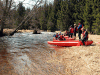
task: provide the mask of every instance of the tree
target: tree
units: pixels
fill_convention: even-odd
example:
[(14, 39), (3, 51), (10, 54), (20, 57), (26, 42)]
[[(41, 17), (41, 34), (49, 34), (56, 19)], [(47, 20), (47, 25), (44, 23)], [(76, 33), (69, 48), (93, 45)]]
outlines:
[(48, 16), (48, 5), (46, 1), (45, 2), (44, 4), (41, 8), (41, 12), (40, 21), (40, 25), (42, 30), (47, 30), (47, 26)]
[[(18, 5), (17, 6), (16, 5), (14, 5), (14, 1), (13, 0), (2, 0), (2, 1), (0, 0), (0, 10), (1, 12), (0, 12), (0, 15), (2, 15), (2, 16), (0, 16), (1, 19), (1, 26), (0, 26), (0, 36), (2, 36), (3, 35), (3, 30), (4, 28), (7, 25), (8, 22), (10, 22), (11, 23), (12, 21), (15, 21), (11, 18), (12, 17), (12, 14), (11, 14), (12, 12), (11, 12), (13, 9), (16, 8)], [(22, 3), (19, 4), (19, 8), (21, 8), (21, 9), (19, 9), (19, 11), (18, 10), (19, 14), (22, 17), (22, 16), (24, 17), (23, 20), (20, 22), (19, 26), (14, 30), (14, 32), (10, 34), (14, 34), (18, 30), (18, 28), (20, 28), (24, 23), (28, 22), (29, 19), (31, 19), (31, 18), (35, 13), (34, 12), (38, 12), (36, 11), (36, 7), (38, 7), (38, 5), (40, 5), (40, 3), (42, 3), (42, 0), (40, 1), (38, 0), (35, 5), (33, 6), (33, 9), (27, 15), (24, 14), (24, 12), (22, 13), (22, 11), (24, 11), (25, 8), (22, 6)], [(13, 24), (16, 22), (13, 22)], [(12, 21), (10, 19), (12, 19)], [(13, 14), (13, 15), (15, 15)], [(25, 0), (24, 1), (25, 1)], [(16, 14), (17, 15), (17, 14)], [(24, 15), (23, 14), (24, 14)], [(25, 16), (24, 16), (25, 15)], [(18, 24), (18, 23), (17, 24)]]
[[(20, 2), (17, 10), (18, 12), (18, 19), (17, 20), (18, 24), (21, 23), (21, 22), (23, 19), (25, 15), (25, 7), (24, 7), (22, 2)], [(24, 24), (19, 28), (22, 29), (26, 29), (26, 25)]]
[(54, 13), (52, 9), (52, 12), (49, 14), (49, 18), (47, 24), (47, 29), (53, 31), (55, 30), (54, 20), (55, 22)]
[(100, 11), (100, 5), (99, 0), (94, 0), (93, 2), (92, 11), (93, 9), (92, 15), (93, 13), (92, 17), (93, 15), (93, 22), (92, 29), (93, 33), (98, 34), (100, 34), (100, 21), (99, 23), (100, 19), (100, 13), (99, 15)]
[(18, 26), (10, 35), (12, 35), (17, 32), (20, 27), (25, 23), (29, 21), (33, 16), (36, 16), (34, 15), (38, 12), (37, 8), (39, 4), (40, 5), (42, 2), (42, 0), (40, 1), (38, 0), (32, 9), (28, 14), (29, 15), (25, 15), (24, 18)]
[(2, 13), (1, 19), (1, 23), (0, 36), (4, 35), (3, 34), (3, 30), (5, 25), (6, 19), (8, 16), (9, 14), (10, 16), (10, 11), (13, 4), (13, 0), (4, 0), (2, 1), (0, 0), (0, 5)]
[(91, 33), (92, 30), (92, 22), (93, 18), (92, 13), (93, 9), (92, 11), (93, 1), (87, 0), (86, 1), (86, 5), (84, 7), (84, 14), (83, 15), (85, 23), (84, 21), (84, 23), (86, 28), (88, 28)]

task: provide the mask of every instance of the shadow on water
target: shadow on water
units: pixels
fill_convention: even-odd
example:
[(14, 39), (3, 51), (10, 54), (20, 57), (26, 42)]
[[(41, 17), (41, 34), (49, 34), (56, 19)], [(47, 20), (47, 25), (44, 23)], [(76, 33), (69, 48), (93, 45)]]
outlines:
[(62, 58), (59, 56), (63, 54), (62, 49), (64, 49), (64, 47), (60, 47), (49, 45), (48, 46), (47, 41), (50, 41), (54, 38), (52, 37), (54, 33), (50, 32), (42, 32), (42, 34), (23, 33), (16, 33), (15, 35), (8, 37), (8, 36), (0, 38), (0, 75), (8, 75), (6, 74), (15, 75), (33, 75), (33, 74), (37, 75), (41, 74), (39, 75), (48, 75), (46, 74), (50, 75), (53, 74), (51, 75), (57, 74), (55, 75), (61, 74), (65, 74), (65, 66), (62, 61), (59, 64), (59, 58)]

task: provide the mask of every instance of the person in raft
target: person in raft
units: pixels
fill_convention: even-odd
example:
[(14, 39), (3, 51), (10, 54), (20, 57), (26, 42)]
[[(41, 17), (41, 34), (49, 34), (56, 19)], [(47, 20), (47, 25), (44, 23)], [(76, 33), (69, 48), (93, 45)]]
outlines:
[(58, 34), (61, 35), (61, 32)]
[(57, 40), (59, 35), (58, 34), (57, 32), (55, 36), (56, 40)]
[(83, 34), (82, 42), (84, 46), (86, 44), (84, 42), (88, 40), (88, 33), (86, 28), (86, 32), (84, 27), (83, 29), (82, 27), (82, 36)]
[(78, 31), (79, 41), (81, 38), (82, 30), (81, 29), (83, 28), (83, 24), (82, 26), (81, 22), (77, 23), (79, 24), (78, 27)]
[(78, 29), (77, 28), (76, 24), (74, 24), (74, 36), (76, 39), (76, 33)]
[(64, 34), (64, 36), (68, 36), (68, 31), (66, 30)]
[(59, 36), (59, 40), (65, 40), (65, 39), (63, 34)]
[(71, 35), (71, 39), (72, 38), (74, 31), (74, 29), (71, 24), (69, 31), (69, 38)]

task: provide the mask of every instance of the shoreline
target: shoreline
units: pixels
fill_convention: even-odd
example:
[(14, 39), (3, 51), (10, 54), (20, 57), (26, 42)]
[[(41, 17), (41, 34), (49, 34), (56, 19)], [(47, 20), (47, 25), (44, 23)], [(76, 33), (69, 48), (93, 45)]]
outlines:
[[(15, 29), (5, 29), (3, 30), (4, 35), (8, 35), (13, 32)], [(23, 29), (22, 30), (19, 30), (16, 33), (26, 33), (26, 32), (34, 32), (34, 30), (27, 30), (27, 29), (25, 30)], [(52, 32), (48, 30), (47, 31), (44, 31), (44, 30), (38, 30), (37, 32), (40, 33), (44, 31), (44, 32)], [(55, 31), (55, 33), (60, 33), (60, 32), (63, 34), (64, 34), (66, 31)], [(97, 35), (97, 34), (91, 34), (89, 33), (89, 35)], [(78, 33), (77, 33), (78, 34)], [(78, 35), (77, 35), (78, 36)], [(99, 36), (99, 35), (98, 35)]]
[[(22, 30), (18, 30), (17, 33), (21, 33), (28, 32), (33, 32), (35, 30), (29, 30), (25, 29), (27, 30), (23, 29)], [(3, 32), (6, 33), (12, 32), (16, 29), (4, 29)], [(61, 31), (55, 31), (56, 33), (60, 33)], [(44, 30), (37, 30), (41, 32), (44, 31), (46, 30)], [(52, 32), (49, 30), (45, 31), (48, 32)], [(62, 33), (66, 32), (64, 31), (62, 31)]]
[[(8, 35), (14, 31), (16, 29), (4, 29), (3, 31), (4, 35)], [(34, 30), (27, 30), (21, 29), (23, 30), (19, 30), (15, 33), (23, 33), (30, 32), (34, 32)], [(44, 30), (39, 30), (37, 32), (39, 33)]]

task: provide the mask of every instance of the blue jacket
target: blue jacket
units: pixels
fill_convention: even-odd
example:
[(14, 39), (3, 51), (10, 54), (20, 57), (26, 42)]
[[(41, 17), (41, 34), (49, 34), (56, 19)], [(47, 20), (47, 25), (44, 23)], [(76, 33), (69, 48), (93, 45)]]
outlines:
[(78, 31), (81, 27), (82, 29), (82, 24), (80, 24), (78, 28)]

